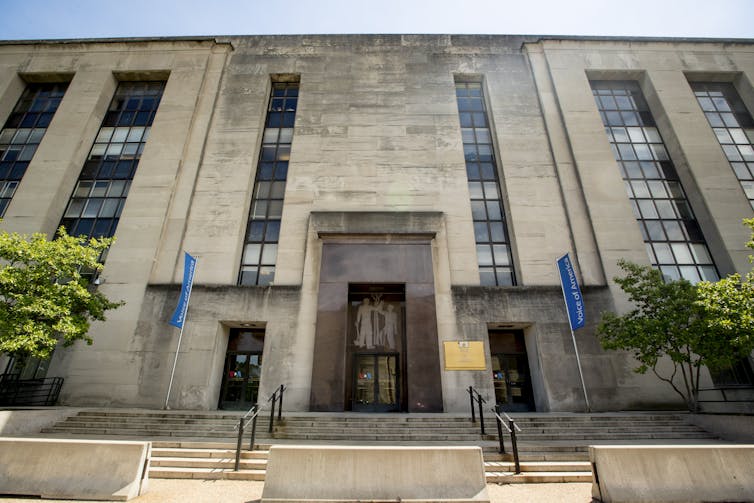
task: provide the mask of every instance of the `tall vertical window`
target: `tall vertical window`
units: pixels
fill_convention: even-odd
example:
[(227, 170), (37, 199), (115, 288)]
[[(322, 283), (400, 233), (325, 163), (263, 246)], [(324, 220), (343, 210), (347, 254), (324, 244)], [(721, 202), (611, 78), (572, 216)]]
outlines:
[(753, 209), (754, 207), (754, 120), (732, 84), (728, 83), (716, 83), (692, 82), (691, 87), (717, 138)]
[(252, 197), (251, 206), (239, 276), (239, 285), (269, 285), (274, 279), (277, 250), (285, 189), (298, 96), (299, 84), (295, 83), (274, 83), (269, 101), (261, 149)]
[(651, 263), (660, 270), (667, 280), (686, 279), (694, 283), (703, 280), (716, 281), (719, 277), (702, 233), (648, 106), (637, 83), (630, 81), (591, 81), (592, 90), (627, 191), (636, 218), (640, 227)]
[(81, 173), (61, 222), (69, 234), (96, 237), (110, 237), (114, 235), (127, 196), (164, 89), (164, 82), (120, 82)]
[(27, 86), (0, 133), (0, 217), (4, 216), (7, 207), (25, 171), (44, 135), (49, 124), (67, 88), (68, 83), (34, 83)]
[(516, 283), (508, 234), (490, 127), (481, 82), (456, 82), (456, 93), (459, 112), (463, 143), (476, 243), (477, 256), (480, 273), (480, 281), (482, 285), (510, 286)]

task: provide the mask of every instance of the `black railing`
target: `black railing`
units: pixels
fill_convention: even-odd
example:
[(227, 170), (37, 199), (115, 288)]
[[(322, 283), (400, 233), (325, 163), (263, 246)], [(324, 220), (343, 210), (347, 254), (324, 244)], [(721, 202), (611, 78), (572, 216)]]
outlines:
[[(722, 398), (723, 399), (702, 399), (701, 396), (698, 400), (699, 403), (719, 403), (730, 402), (739, 403), (754, 402), (754, 386), (750, 385), (730, 385), (728, 386), (717, 386), (709, 388), (701, 388), (698, 390), (700, 394), (708, 392), (719, 392)], [(730, 397), (731, 391), (734, 397)], [(741, 395), (749, 395), (742, 398)]]
[(498, 434), (499, 448), (499, 452), (505, 455), (503, 427), (511, 435), (511, 445), (515, 466), (515, 474), (521, 473), (519, 455), (517, 443), (516, 432), (521, 430), (514, 420), (504, 412), (502, 412), (508, 422), (507, 426), (504, 420), (496, 410), (493, 407), (491, 410), (495, 416), (496, 420)]
[(277, 419), (279, 423), (282, 419), (282, 409), (283, 397), (284, 391), (287, 389), (282, 383), (279, 388), (268, 398), (268, 402), (271, 402), (270, 414), (270, 418), (268, 432), (272, 434), (273, 428), (273, 424), (275, 416), (275, 412), (276, 402), (278, 403), (278, 415)]
[(474, 389), (473, 386), (469, 386), (467, 391), (468, 391), (470, 399), (471, 415), (471, 419), (472, 423), (476, 423), (475, 408), (475, 401), (478, 405), (479, 418), (480, 420), (481, 434), (485, 436), (485, 429), (483, 411), (483, 403), (486, 403), (486, 401), (477, 390)]
[(52, 406), (57, 402), (64, 380), (60, 377), (29, 379), (19, 379), (19, 374), (2, 374), (0, 377), (0, 406)]
[(241, 418), (237, 427), (238, 431), (237, 446), (234, 471), (239, 471), (240, 457), (242, 446), (244, 430), (251, 420), (252, 426), (250, 438), (249, 450), (253, 451), (255, 447), (255, 441), (257, 418), (259, 414), (260, 410), (257, 404), (254, 404), (245, 415)]
[[(244, 416), (240, 418), (239, 423), (236, 427), (238, 431), (235, 465), (234, 471), (239, 470), (244, 431), (250, 422), (252, 425), (249, 446), (250, 451), (255, 450), (255, 438), (256, 434), (257, 418), (262, 409), (258, 404), (254, 404), (247, 412)], [(284, 391), (288, 388), (281, 384), (269, 398), (267, 401), (271, 403), (270, 411), (269, 432), (272, 433), (275, 416), (276, 403), (278, 408), (277, 415), (278, 422), (282, 420), (282, 404)]]

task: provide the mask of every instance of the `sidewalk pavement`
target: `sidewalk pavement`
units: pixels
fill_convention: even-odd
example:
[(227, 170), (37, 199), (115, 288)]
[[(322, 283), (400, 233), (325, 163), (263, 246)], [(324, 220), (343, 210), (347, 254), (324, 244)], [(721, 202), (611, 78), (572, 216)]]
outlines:
[[(260, 501), (264, 482), (258, 481), (160, 479), (149, 479), (149, 490), (143, 495), (130, 501), (134, 503), (217, 503), (252, 503)], [(539, 502), (576, 503), (591, 503), (591, 483), (547, 483), (545, 484), (488, 484), (489, 495), (492, 503), (535, 503)], [(30, 499), (6, 498), (0, 497), (0, 503), (29, 503)], [(69, 503), (92, 503), (67, 500), (34, 499), (34, 501)]]

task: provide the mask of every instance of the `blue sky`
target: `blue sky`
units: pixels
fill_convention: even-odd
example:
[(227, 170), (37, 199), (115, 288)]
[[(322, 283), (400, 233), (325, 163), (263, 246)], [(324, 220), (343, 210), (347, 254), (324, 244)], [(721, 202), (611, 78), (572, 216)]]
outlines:
[(0, 0), (0, 39), (123, 37), (255, 34), (402, 33), (458, 33), (647, 36), (741, 38), (754, 38), (754, 0), (549, 0), (378, 0), (206, 0)]

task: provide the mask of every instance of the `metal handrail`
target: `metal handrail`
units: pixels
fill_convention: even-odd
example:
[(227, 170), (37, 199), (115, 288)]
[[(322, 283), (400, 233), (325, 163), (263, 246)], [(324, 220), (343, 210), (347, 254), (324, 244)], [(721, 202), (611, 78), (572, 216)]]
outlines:
[(283, 394), (287, 387), (282, 384), (275, 391), (267, 400), (269, 403), (271, 400), (271, 412), (268, 430), (269, 433), (272, 433), (273, 429), (273, 425), (275, 414), (275, 405), (278, 401), (278, 422), (282, 421), (282, 408)]
[(472, 423), (476, 422), (474, 403), (475, 401), (474, 394), (476, 394), (476, 400), (478, 404), (479, 415), (481, 431), (482, 436), (486, 434), (485, 431), (483, 411), (483, 403), (487, 403), (485, 399), (481, 395), (478, 391), (473, 388), (473, 386), (469, 386), (467, 391), (470, 397), (471, 415), (471, 419)]
[[(235, 466), (234, 470), (238, 472), (240, 463), (240, 456), (242, 445), (242, 439), (245, 428), (251, 420), (252, 424), (252, 431), (249, 446), (249, 450), (254, 451), (256, 430), (257, 418), (262, 409), (257, 402), (247, 412), (244, 416), (239, 419), (239, 424), (235, 427), (238, 431)], [(272, 434), (273, 425), (275, 414), (275, 405), (278, 404), (278, 421), (282, 421), (282, 406), (283, 394), (287, 387), (281, 384), (270, 396), (266, 402), (272, 402), (270, 410), (271, 412), (268, 431)]]
[(16, 373), (12, 374), (0, 374), (0, 405), (7, 406), (50, 406), (55, 405), (59, 396), (64, 380), (62, 377), (51, 377), (27, 379), (19, 379), (19, 374)]
[(239, 423), (235, 428), (238, 432), (236, 454), (234, 472), (239, 470), (242, 441), (244, 430), (250, 420), (252, 423), (252, 430), (250, 438), (249, 450), (253, 451), (255, 443), (256, 427), (257, 418), (261, 410), (257, 404), (254, 404), (244, 416), (240, 418)]
[(503, 419), (493, 407), (491, 410), (495, 416), (497, 425), (499, 446), (499, 451), (501, 454), (505, 454), (503, 435), (503, 428), (505, 428), (511, 437), (511, 445), (514, 459), (516, 474), (521, 473), (519, 455), (516, 435), (516, 431), (521, 431), (520, 427), (516, 424), (514, 420), (504, 412), (501, 411), (509, 421), (509, 425), (506, 425)]
[(505, 417), (509, 422), (509, 423), (513, 424), (514, 428), (519, 432), (521, 432), (522, 431), (520, 427), (515, 422), (505, 411), (500, 411)]
[(706, 400), (698, 399), (697, 401), (701, 403), (721, 403), (725, 402), (744, 403), (752, 402), (752, 399), (744, 399), (740, 400), (728, 399), (725, 391), (747, 391), (754, 390), (754, 386), (746, 384), (737, 385), (717, 386), (707, 388), (700, 388), (698, 392), (719, 392), (722, 396), (723, 400)]

